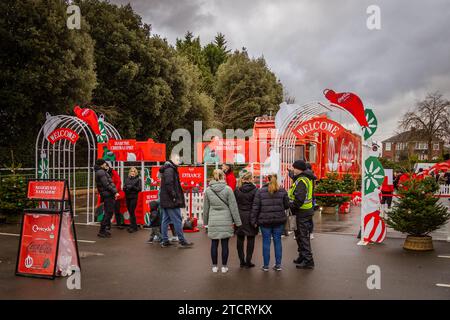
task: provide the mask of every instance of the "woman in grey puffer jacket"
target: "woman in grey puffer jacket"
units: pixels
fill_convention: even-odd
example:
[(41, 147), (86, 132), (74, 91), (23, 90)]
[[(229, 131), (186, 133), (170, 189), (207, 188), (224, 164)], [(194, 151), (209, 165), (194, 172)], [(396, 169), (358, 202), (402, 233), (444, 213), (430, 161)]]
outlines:
[(225, 183), (223, 171), (216, 169), (213, 173), (213, 179), (208, 187), (205, 191), (203, 211), (203, 217), (204, 225), (208, 227), (208, 237), (212, 239), (211, 247), (212, 271), (217, 272), (218, 251), (219, 241), (220, 240), (222, 252), (222, 273), (228, 272), (227, 262), (229, 253), (228, 246), (229, 239), (233, 236), (234, 232), (233, 223), (238, 227), (242, 225), (240, 218), (238, 208), (234, 194), (231, 188)]

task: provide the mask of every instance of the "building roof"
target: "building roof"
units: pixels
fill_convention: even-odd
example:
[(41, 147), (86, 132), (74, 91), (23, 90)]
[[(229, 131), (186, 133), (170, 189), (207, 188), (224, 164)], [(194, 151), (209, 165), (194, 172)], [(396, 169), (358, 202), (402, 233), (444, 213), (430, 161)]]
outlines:
[[(424, 131), (425, 130), (410, 130), (398, 134), (387, 139), (382, 141), (383, 142), (402, 142), (421, 141), (426, 142)], [(442, 142), (444, 141), (434, 136), (433, 141), (434, 142)]]

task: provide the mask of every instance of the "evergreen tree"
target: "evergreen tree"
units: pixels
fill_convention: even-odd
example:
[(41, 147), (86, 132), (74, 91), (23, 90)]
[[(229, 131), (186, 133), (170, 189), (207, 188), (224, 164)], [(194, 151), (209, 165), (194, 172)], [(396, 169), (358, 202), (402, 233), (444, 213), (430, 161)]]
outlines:
[(255, 117), (260, 115), (272, 113), (273, 115), (279, 110), (279, 105), (283, 99), (283, 89), (281, 84), (273, 73), (269, 70), (263, 57), (256, 59), (250, 59), (246, 51), (240, 52), (236, 51), (218, 69), (214, 95), (216, 99), (215, 112), (217, 125), (223, 128), (238, 128), (247, 129), (252, 128)]
[(399, 203), (394, 206), (392, 210), (387, 212), (388, 216), (386, 220), (387, 225), (397, 231), (414, 236), (424, 236), (431, 232), (436, 230), (445, 224), (450, 218), (450, 213), (446, 207), (441, 203), (439, 203), (439, 198), (434, 197), (435, 192), (440, 189), (434, 178), (428, 177), (422, 180), (411, 179), (405, 183), (406, 189), (399, 188), (398, 193), (400, 194)]
[(20, 161), (27, 166), (33, 165), (35, 141), (38, 132), (45, 119), (45, 113), (58, 114), (65, 113), (72, 109), (75, 102), (86, 102), (90, 100), (92, 91), (96, 84), (96, 76), (94, 70), (93, 45), (86, 23), (82, 20), (80, 30), (69, 30), (66, 25), (68, 1), (52, 0), (40, 0), (30, 1), (12, 0), (0, 2), (0, 36), (1, 40), (0, 55), (0, 123), (3, 133), (0, 137), (0, 163), (4, 165), (9, 163), (10, 150), (15, 150), (15, 154), (20, 155)]
[[(314, 191), (315, 193), (322, 194), (344, 193), (349, 190), (345, 183), (339, 177), (337, 173), (328, 173), (325, 178), (320, 180), (317, 184)], [(334, 196), (316, 196), (317, 203), (321, 206), (328, 207), (334, 207), (343, 203), (349, 201), (350, 197)]]
[(202, 83), (201, 87), (201, 91), (211, 95), (213, 88), (213, 77), (205, 55), (201, 46), (200, 39), (199, 37), (194, 37), (192, 32), (188, 31), (187, 32), (184, 39), (176, 39), (176, 49), (179, 54), (185, 57), (198, 68), (201, 74)]
[(211, 73), (212, 75), (216, 75), (219, 66), (226, 62), (228, 56), (231, 51), (227, 49), (225, 37), (222, 33), (218, 33), (215, 38), (214, 42), (207, 45), (203, 48), (203, 53), (205, 57)]

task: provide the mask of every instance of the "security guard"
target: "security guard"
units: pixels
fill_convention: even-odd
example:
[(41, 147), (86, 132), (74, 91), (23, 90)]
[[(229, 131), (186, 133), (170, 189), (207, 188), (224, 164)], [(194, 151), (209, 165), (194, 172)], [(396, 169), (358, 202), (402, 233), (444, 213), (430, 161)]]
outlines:
[(306, 162), (302, 160), (296, 160), (293, 164), (291, 169), (290, 176), (293, 180), (293, 183), (288, 193), (290, 201), (290, 208), (292, 213), (296, 215), (297, 229), (295, 233), (299, 254), (298, 258), (293, 261), (298, 269), (310, 269), (314, 268), (314, 262), (312, 254), (310, 239), (310, 231), (312, 228), (312, 220), (314, 212), (313, 205), (313, 176), (307, 170)]

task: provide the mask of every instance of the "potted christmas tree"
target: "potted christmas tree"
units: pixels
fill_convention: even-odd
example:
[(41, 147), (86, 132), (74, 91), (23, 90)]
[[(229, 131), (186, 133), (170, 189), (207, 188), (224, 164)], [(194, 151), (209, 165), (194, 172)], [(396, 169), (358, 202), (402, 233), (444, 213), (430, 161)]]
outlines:
[[(342, 180), (340, 180), (337, 173), (328, 173), (325, 179), (320, 180), (316, 187), (314, 192), (320, 194), (326, 194), (341, 193), (344, 187)], [(336, 207), (347, 201), (348, 201), (349, 197), (335, 196), (317, 196), (316, 199), (317, 203), (322, 207), (322, 213), (336, 213)]]
[(391, 211), (387, 212), (387, 217), (386, 221), (387, 225), (397, 231), (404, 233), (408, 235), (404, 243), (403, 248), (408, 250), (421, 251), (426, 251), (433, 250), (432, 237), (428, 234), (438, 229), (446, 223), (450, 217), (450, 214), (447, 209), (442, 203), (438, 203), (439, 198), (433, 196), (439, 188), (435, 180), (429, 177), (422, 180), (412, 178), (404, 183), (404, 187), (397, 190), (400, 195), (399, 202), (395, 205)]

